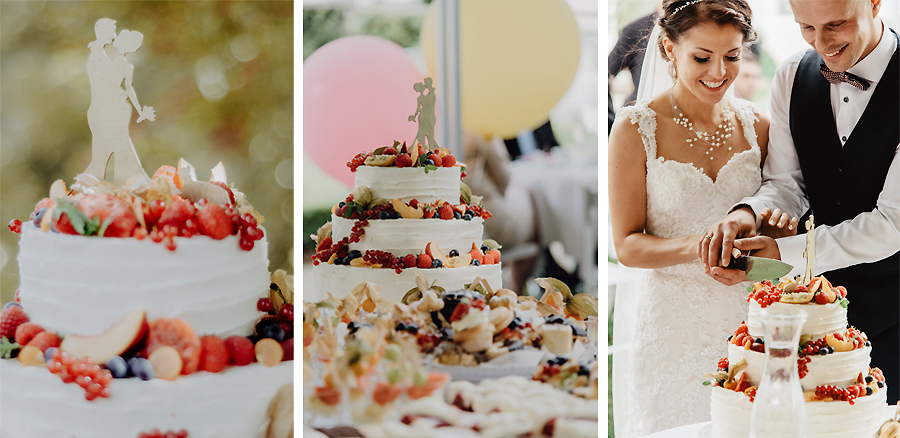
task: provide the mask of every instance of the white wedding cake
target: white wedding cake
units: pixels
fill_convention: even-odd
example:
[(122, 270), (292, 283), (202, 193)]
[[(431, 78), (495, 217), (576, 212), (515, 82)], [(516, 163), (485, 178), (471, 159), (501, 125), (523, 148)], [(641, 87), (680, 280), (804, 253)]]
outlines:
[(768, 281), (755, 284), (748, 298), (750, 305), (747, 319), (728, 340), (728, 356), (719, 361), (717, 373), (706, 376), (714, 377), (711, 399), (712, 437), (749, 437), (751, 414), (757, 386), (761, 381), (766, 361), (764, 332), (759, 317), (761, 308), (771, 306), (774, 310), (801, 309), (808, 315), (802, 330), (799, 349), (798, 370), (806, 402), (807, 432), (809, 437), (871, 437), (883, 422), (886, 403), (886, 388), (881, 370), (870, 366), (871, 344), (864, 333), (847, 325), (847, 290), (841, 286), (834, 287), (823, 277), (815, 277), (807, 284), (794, 280), (774, 285)]
[(331, 221), (321, 228), (316, 236), (317, 252), (313, 257), (313, 287), (305, 292), (304, 301), (324, 300), (330, 294), (342, 298), (360, 283), (367, 282), (377, 285), (383, 298), (397, 303), (412, 289), (416, 289), (416, 276), (421, 275), (430, 283), (451, 291), (461, 289), (479, 277), (488, 281), (493, 288), (500, 289), (502, 281), (498, 247), (492, 242), (482, 240), (483, 220), (490, 217), (490, 213), (480, 207), (479, 198), (473, 195), (461, 181), (466, 169), (444, 147), (425, 152), (419, 144), (418, 151), (397, 144), (357, 155), (349, 165), (355, 173), (354, 191), (346, 200), (334, 206)]

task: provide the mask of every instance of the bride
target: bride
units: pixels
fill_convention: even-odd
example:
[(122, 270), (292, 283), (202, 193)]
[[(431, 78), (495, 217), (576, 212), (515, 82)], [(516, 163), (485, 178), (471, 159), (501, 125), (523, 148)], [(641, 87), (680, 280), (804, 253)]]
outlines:
[[(714, 371), (719, 358), (726, 356), (725, 340), (747, 315), (746, 285), (727, 287), (707, 276), (697, 256), (704, 230), (744, 197), (753, 195), (761, 183), (761, 164), (765, 158), (768, 139), (768, 120), (748, 102), (729, 97), (727, 91), (739, 73), (743, 48), (756, 38), (751, 25), (751, 12), (746, 0), (667, 0), (648, 45), (637, 104), (621, 109), (609, 139), (609, 194), (613, 241), (620, 264), (640, 269), (630, 287), (617, 290), (614, 335), (616, 345), (626, 344), (627, 350), (614, 354), (613, 375), (616, 436), (635, 437), (682, 425), (709, 420), (709, 388), (703, 386), (703, 373)], [(768, 210), (764, 223), (774, 216), (777, 225), (763, 231), (771, 235), (796, 234), (796, 219)], [(654, 76), (668, 76), (662, 88)]]

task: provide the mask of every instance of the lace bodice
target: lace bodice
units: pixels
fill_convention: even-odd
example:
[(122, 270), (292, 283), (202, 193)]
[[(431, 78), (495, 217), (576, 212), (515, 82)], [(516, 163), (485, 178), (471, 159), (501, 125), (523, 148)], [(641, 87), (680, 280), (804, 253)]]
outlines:
[(754, 125), (757, 119), (751, 103), (733, 98), (732, 105), (751, 149), (736, 154), (722, 167), (714, 181), (692, 164), (673, 161), (657, 156), (656, 123), (656, 113), (648, 107), (649, 101), (642, 101), (621, 110), (619, 115), (629, 117), (638, 127), (647, 157), (647, 206), (646, 233), (661, 237), (674, 237), (693, 234), (702, 234), (708, 225), (724, 217), (732, 206), (743, 198), (754, 194), (761, 184), (760, 166), (761, 156)]
[[(627, 347), (620, 353), (614, 353), (614, 404), (617, 436), (638, 437), (661, 430), (709, 420), (710, 388), (702, 385), (704, 373), (714, 371), (718, 359), (727, 355), (726, 339), (747, 315), (746, 284), (727, 287), (705, 275), (699, 260), (663, 268), (635, 270), (634, 280), (626, 285), (618, 284), (616, 292), (614, 343)], [(746, 196), (752, 196), (761, 184), (761, 155), (754, 126), (756, 116), (751, 103), (740, 100), (731, 101), (750, 149), (734, 154), (718, 173), (715, 181), (691, 164), (668, 160), (657, 156), (657, 116), (645, 100), (619, 111), (619, 117), (628, 117), (638, 128), (647, 157), (646, 191), (647, 195), (646, 233), (665, 238), (702, 234), (710, 224), (724, 217), (732, 206)]]

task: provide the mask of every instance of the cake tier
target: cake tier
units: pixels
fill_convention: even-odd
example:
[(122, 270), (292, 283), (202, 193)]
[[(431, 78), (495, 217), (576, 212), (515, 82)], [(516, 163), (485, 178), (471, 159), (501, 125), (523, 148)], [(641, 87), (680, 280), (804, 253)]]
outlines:
[(374, 198), (394, 199), (399, 198), (406, 202), (415, 199), (420, 202), (430, 203), (441, 200), (455, 204), (459, 202), (460, 192), (460, 181), (461, 167), (438, 168), (427, 172), (421, 167), (409, 167), (405, 168), (387, 167), (361, 166), (355, 172), (355, 187), (366, 186), (370, 189)]
[(164, 317), (183, 318), (199, 335), (214, 334), (223, 337), (234, 334), (246, 336), (252, 332), (254, 323), (259, 317), (255, 302), (267, 292), (270, 279), (268, 271), (267, 246), (265, 238), (256, 242), (252, 251), (240, 250), (237, 236), (231, 236), (219, 241), (200, 235), (189, 238), (175, 238), (176, 251), (167, 250), (165, 245), (149, 240), (88, 237), (44, 232), (28, 223), (22, 226), (19, 255), (21, 303), (31, 320), (63, 336), (69, 333), (89, 335), (102, 333), (132, 310), (146, 310), (148, 320)]
[(304, 291), (303, 300), (315, 302), (327, 298), (328, 291), (337, 297), (344, 297), (356, 286), (365, 281), (379, 285), (381, 297), (392, 302), (399, 302), (408, 291), (416, 287), (416, 275), (421, 273), (430, 285), (434, 283), (448, 291), (461, 289), (477, 277), (487, 280), (494, 290), (502, 288), (502, 277), (500, 264), (451, 268), (424, 269), (412, 268), (405, 269), (399, 274), (393, 269), (345, 266), (347, 265), (320, 264), (313, 267), (313, 287)]
[(66, 384), (43, 367), (24, 367), (14, 360), (0, 360), (0, 404), (3, 408), (3, 419), (0, 434), (3, 438), (57, 438), (62, 436), (84, 438), (113, 438), (134, 437), (157, 428), (161, 431), (185, 429), (191, 438), (264, 438), (269, 424), (268, 408), (273, 397), (282, 386), (292, 384), (294, 362), (288, 361), (271, 368), (258, 364), (241, 367), (231, 367), (218, 374), (201, 372), (169, 381), (158, 379), (145, 381), (135, 378), (113, 380), (110, 384), (111, 397), (86, 401), (83, 389), (75, 384)]
[[(833, 401), (829, 402), (819, 401), (805, 403), (807, 423), (807, 437), (812, 438), (856, 438), (873, 436), (886, 418), (886, 390), (881, 390), (870, 396), (857, 398), (853, 405), (843, 401)], [(727, 438), (748, 437), (753, 404), (745, 394), (713, 386), (711, 397), (711, 414), (713, 425), (712, 436)]]
[[(819, 385), (832, 385), (844, 388), (856, 383), (859, 374), (868, 375), (870, 361), (871, 347), (862, 348), (846, 352), (837, 352), (822, 356), (809, 356), (810, 362), (806, 365), (808, 371), (805, 377), (800, 380), (804, 391), (814, 390)], [(742, 359), (746, 359), (748, 366), (744, 371), (752, 385), (757, 385), (761, 380), (765, 367), (766, 357), (765, 353), (758, 352), (728, 343), (728, 359), (730, 364), (736, 364)]]
[[(789, 304), (777, 302), (768, 307), (775, 311), (804, 310), (808, 315), (800, 334), (809, 334), (817, 338), (843, 330), (847, 327), (847, 309), (836, 302), (823, 305), (815, 304)], [(759, 316), (761, 308), (758, 302), (750, 300), (747, 323), (749, 335), (754, 337), (764, 337), (764, 332)]]
[[(482, 218), (474, 218), (469, 221), (458, 219), (449, 220), (431, 219), (402, 219), (369, 220), (360, 242), (349, 244), (349, 248), (359, 250), (363, 253), (367, 250), (379, 250), (389, 252), (399, 257), (409, 254), (422, 254), (428, 242), (433, 242), (446, 254), (454, 248), (461, 254), (470, 252), (473, 242), (480, 246), (482, 242), (483, 222)], [(332, 240), (337, 241), (350, 236), (353, 225), (358, 221), (343, 218), (332, 215)]]

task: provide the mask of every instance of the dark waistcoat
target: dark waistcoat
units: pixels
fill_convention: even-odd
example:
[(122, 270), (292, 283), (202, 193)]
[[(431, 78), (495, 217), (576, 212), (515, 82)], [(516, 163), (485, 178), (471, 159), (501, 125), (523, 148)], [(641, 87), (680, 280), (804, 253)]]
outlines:
[[(838, 135), (831, 105), (830, 84), (818, 70), (822, 60), (815, 51), (809, 50), (800, 62), (792, 88), (790, 104), (790, 128), (816, 225), (835, 225), (876, 208), (876, 201), (884, 185), (888, 170), (900, 141), (900, 66), (897, 49), (893, 54), (882, 78), (877, 84), (869, 102), (860, 119), (843, 146)], [(896, 325), (900, 319), (900, 247), (897, 252), (883, 260), (824, 273), (832, 284), (845, 286), (849, 293), (848, 321), (871, 336)], [(892, 31), (883, 36), (898, 38)]]

